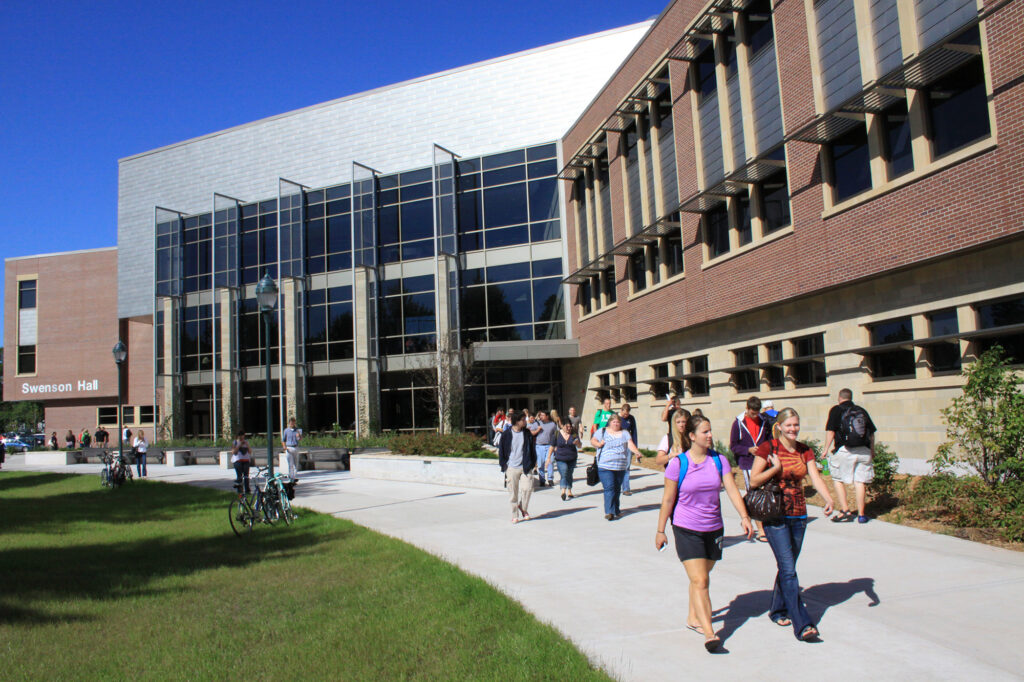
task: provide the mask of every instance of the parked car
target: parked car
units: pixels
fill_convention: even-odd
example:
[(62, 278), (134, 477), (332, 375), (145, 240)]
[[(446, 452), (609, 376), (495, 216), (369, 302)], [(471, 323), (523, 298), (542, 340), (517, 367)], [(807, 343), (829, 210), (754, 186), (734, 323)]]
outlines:
[(5, 436), (3, 439), (6, 450), (9, 453), (22, 452), (26, 452), (34, 447), (16, 437)]

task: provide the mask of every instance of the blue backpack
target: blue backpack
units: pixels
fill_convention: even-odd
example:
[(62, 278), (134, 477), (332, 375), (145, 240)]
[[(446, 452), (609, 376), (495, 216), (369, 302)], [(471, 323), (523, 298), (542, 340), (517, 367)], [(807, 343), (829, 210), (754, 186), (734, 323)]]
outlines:
[[(677, 498), (676, 503), (673, 508), (673, 512), (669, 518), (670, 523), (675, 515), (675, 510), (678, 505), (678, 491), (686, 475), (690, 462), (685, 452), (677, 456), (680, 460), (679, 474), (677, 480)], [(711, 457), (719, 474), (721, 480), (723, 476), (723, 468), (721, 463), (720, 456), (715, 450), (709, 450), (707, 456)], [(686, 466), (683, 465), (685, 461)]]

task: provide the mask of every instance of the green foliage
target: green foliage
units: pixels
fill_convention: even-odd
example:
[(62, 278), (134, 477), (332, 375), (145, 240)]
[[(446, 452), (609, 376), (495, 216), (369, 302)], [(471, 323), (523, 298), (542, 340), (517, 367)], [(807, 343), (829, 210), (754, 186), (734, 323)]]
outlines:
[(895, 480), (895, 477), (898, 470), (899, 460), (898, 456), (887, 446), (883, 443), (877, 441), (875, 444), (873, 462), (874, 480), (872, 485), (882, 491), (886, 491), (890, 490)]
[(713, 444), (714, 450), (727, 459), (734, 470), (737, 466), (736, 456), (724, 441), (720, 440), (715, 440)]
[(909, 515), (921, 519), (941, 521), (960, 528), (993, 529), (1004, 539), (1010, 541), (1024, 541), (1024, 482), (1013, 480), (991, 484), (976, 476), (959, 477), (948, 473), (941, 473), (923, 477), (903, 492), (901, 500)]
[(482, 448), (484, 441), (478, 436), (466, 433), (444, 434), (439, 434), (435, 432), (416, 432), (399, 434), (392, 439), (389, 447), (397, 454), (440, 457), (471, 457), (496, 458), (496, 455)]
[(35, 433), (37, 424), (43, 417), (43, 408), (40, 403), (28, 401), (17, 401), (15, 402), (0, 402), (0, 431), (6, 432), (24, 429)]
[(1003, 348), (996, 346), (981, 355), (976, 362), (964, 367), (963, 374), (967, 379), (962, 396), (953, 399), (950, 405), (942, 411), (947, 425), (947, 441), (940, 446), (935, 456), (930, 460), (936, 472), (968, 468), (978, 473), (990, 487), (1009, 480), (1024, 481), (1024, 379), (1013, 371), (1003, 356)]

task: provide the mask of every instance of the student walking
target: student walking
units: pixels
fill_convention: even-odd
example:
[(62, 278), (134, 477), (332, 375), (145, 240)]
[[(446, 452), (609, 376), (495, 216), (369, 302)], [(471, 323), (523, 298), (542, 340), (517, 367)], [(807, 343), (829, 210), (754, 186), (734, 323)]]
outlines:
[(606, 520), (610, 521), (621, 516), (620, 499), (622, 481), (627, 474), (631, 459), (630, 452), (639, 457), (641, 454), (632, 440), (628, 432), (622, 430), (622, 421), (620, 415), (612, 414), (604, 428), (595, 433), (591, 440), (591, 445), (598, 449), (595, 455), (598, 467), (598, 472), (604, 493), (604, 508)]
[(513, 525), (521, 520), (529, 520), (528, 507), (533, 488), (533, 474), (537, 466), (536, 452), (532, 436), (526, 427), (526, 415), (522, 412), (512, 412), (509, 416), (512, 425), (502, 432), (498, 447), (499, 465), (505, 476), (506, 489), (509, 491)]
[(535, 441), (536, 456), (538, 464), (539, 476), (539, 484), (542, 488), (545, 485), (554, 486), (554, 472), (553, 463), (548, 456), (549, 451), (555, 439), (557, 432), (557, 426), (550, 418), (549, 412), (540, 409), (537, 413), (537, 419), (529, 429)]
[(249, 472), (251, 464), (251, 453), (249, 444), (244, 431), (240, 431), (236, 434), (231, 451), (231, 462), (236, 474), (235, 488), (242, 492), (244, 485), (244, 493), (248, 495), (250, 493)]
[(297, 448), (302, 436), (302, 429), (296, 429), (296, 419), (292, 416), (288, 421), (288, 426), (282, 433), (282, 445), (286, 454), (286, 458), (288, 466), (289, 478), (294, 482), (297, 478)]
[(769, 617), (776, 624), (784, 627), (792, 625), (795, 637), (803, 641), (815, 641), (819, 636), (819, 631), (811, 619), (801, 598), (796, 563), (801, 551), (807, 523), (807, 514), (803, 483), (804, 477), (809, 476), (814, 487), (825, 500), (824, 514), (828, 517), (832, 513), (833, 502), (827, 486), (817, 470), (813, 452), (806, 444), (796, 441), (800, 431), (800, 417), (793, 408), (784, 408), (778, 412), (773, 438), (759, 445), (751, 474), (751, 484), (757, 487), (774, 478), (782, 488), (784, 501), (784, 518), (764, 523), (765, 532), (776, 559), (778, 571), (774, 584)]
[[(762, 404), (759, 398), (754, 395), (747, 399), (745, 411), (736, 417), (732, 425), (730, 433), (730, 449), (736, 457), (738, 467), (742, 472), (746, 491), (751, 490), (750, 471), (754, 461), (754, 454), (758, 446), (771, 437), (771, 423), (761, 415)], [(757, 525), (759, 542), (767, 542), (764, 532), (763, 524), (758, 520)]]
[[(638, 436), (636, 419), (631, 414), (631, 406), (627, 403), (622, 406), (619, 413), (622, 423), (622, 429), (629, 433), (634, 445), (638, 445)], [(630, 488), (630, 477), (629, 470), (632, 463), (632, 457), (630, 457), (630, 466), (628, 466), (622, 484), (622, 495), (629, 496), (632, 494)], [(639, 455), (637, 461), (639, 464)]]
[(148, 476), (147, 462), (148, 442), (145, 437), (144, 431), (140, 429), (134, 439), (132, 448), (136, 459), (137, 474), (140, 478)]
[(565, 420), (548, 451), (547, 459), (549, 467), (552, 459), (559, 470), (561, 494), (562, 500), (572, 499), (574, 495), (572, 494), (573, 474), (578, 458), (578, 449), (581, 443), (570, 422)]
[(720, 490), (723, 486), (731, 502), (741, 518), (741, 524), (748, 538), (754, 533), (746, 509), (732, 475), (728, 460), (713, 450), (713, 439), (710, 421), (702, 416), (690, 416), (685, 427), (685, 437), (688, 442), (688, 450), (670, 460), (665, 472), (664, 490), (655, 539), (655, 547), (660, 550), (667, 544), (666, 525), (671, 518), (675, 549), (689, 580), (689, 607), (686, 622), (687, 628), (703, 636), (705, 649), (711, 653), (720, 647), (721, 639), (715, 634), (711, 620), (712, 610), (709, 591), (710, 573), (716, 562), (722, 558), (724, 526), (721, 510)]
[(602, 409), (598, 410), (595, 414), (594, 420), (592, 424), (590, 432), (592, 437), (599, 429), (607, 427), (610, 417), (614, 414), (611, 407), (612, 403), (610, 398), (604, 398), (602, 405)]
[(663, 436), (659, 444), (655, 462), (661, 466), (667, 466), (670, 460), (689, 449), (690, 443), (685, 433), (686, 424), (692, 414), (684, 408), (678, 408), (673, 412), (669, 435)]
[[(867, 411), (852, 401), (853, 394), (849, 388), (839, 390), (838, 403), (830, 409), (826, 424), (826, 438), (823, 452), (828, 454), (834, 442), (836, 451), (829, 457), (829, 467), (840, 511), (832, 520), (836, 522), (851, 522), (855, 517), (859, 523), (866, 523), (866, 486), (873, 481), (874, 474), (873, 465), (876, 429)], [(855, 515), (849, 508), (845, 486), (852, 483), (855, 488), (857, 511)]]

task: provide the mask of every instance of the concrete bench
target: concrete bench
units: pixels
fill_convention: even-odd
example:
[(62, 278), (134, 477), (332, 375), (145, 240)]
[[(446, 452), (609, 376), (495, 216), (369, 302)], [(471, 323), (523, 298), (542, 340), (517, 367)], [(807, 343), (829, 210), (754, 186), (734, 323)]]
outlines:
[(193, 454), (191, 450), (164, 450), (164, 462), (167, 466), (174, 467), (186, 466), (195, 463), (193, 460)]
[(55, 451), (30, 451), (24, 454), (26, 466), (63, 466), (81, 463), (80, 459), (81, 455), (80, 451), (68, 451), (59, 450)]
[(505, 490), (504, 479), (497, 460), (491, 459), (429, 457), (381, 454), (379, 455), (354, 455), (353, 460), (352, 476), (363, 478), (428, 483), (444, 485), (492, 490)]
[(328, 470), (351, 471), (351, 451), (344, 448), (339, 449), (300, 451), (298, 466), (300, 470)]

